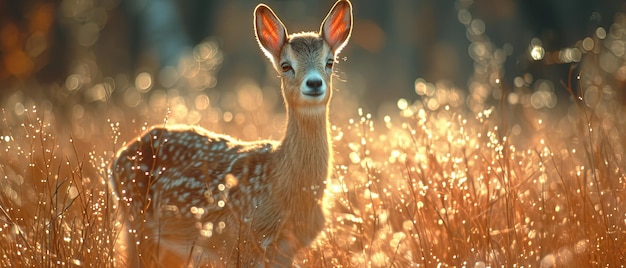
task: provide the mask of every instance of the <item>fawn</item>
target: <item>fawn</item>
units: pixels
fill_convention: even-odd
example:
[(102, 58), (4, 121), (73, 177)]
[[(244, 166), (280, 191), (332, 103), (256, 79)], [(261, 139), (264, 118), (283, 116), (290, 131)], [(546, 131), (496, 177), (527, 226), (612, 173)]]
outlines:
[(120, 202), (123, 218), (127, 266), (179, 266), (208, 264), (214, 266), (264, 266), (281, 267), (290, 266), (298, 250), (309, 245), (323, 228), (324, 218), (321, 206), (326, 181), (331, 169), (331, 146), (329, 138), (328, 108), (332, 91), (331, 80), (335, 59), (350, 38), (352, 26), (352, 7), (348, 0), (340, 0), (333, 7), (324, 20), (318, 33), (306, 32), (289, 35), (284, 25), (268, 6), (259, 3), (254, 12), (254, 27), (257, 41), (279, 75), (288, 118), (285, 135), (281, 142), (269, 141), (244, 142), (197, 127), (185, 126), (153, 127), (120, 150), (111, 165), (111, 185)]

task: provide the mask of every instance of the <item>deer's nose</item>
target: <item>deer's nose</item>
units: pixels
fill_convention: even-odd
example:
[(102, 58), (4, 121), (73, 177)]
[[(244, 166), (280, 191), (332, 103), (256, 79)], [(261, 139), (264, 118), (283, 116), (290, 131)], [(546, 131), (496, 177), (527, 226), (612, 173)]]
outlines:
[(320, 79), (315, 78), (311, 78), (306, 81), (306, 85), (309, 89), (309, 91), (303, 92), (307, 95), (313, 96), (317, 96), (323, 94), (322, 85), (323, 85), (323, 81)]
[(322, 86), (323, 82), (321, 79), (310, 79), (306, 81), (306, 85), (311, 89), (314, 90), (318, 89)]

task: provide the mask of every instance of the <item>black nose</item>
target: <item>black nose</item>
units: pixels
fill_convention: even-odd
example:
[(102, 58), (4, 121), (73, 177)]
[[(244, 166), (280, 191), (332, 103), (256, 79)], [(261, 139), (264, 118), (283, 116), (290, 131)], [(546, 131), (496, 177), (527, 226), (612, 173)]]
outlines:
[(307, 87), (308, 87), (314, 91), (319, 91), (319, 90), (322, 85), (322, 80), (316, 79), (309, 79), (311, 80), (307, 80), (306, 83)]

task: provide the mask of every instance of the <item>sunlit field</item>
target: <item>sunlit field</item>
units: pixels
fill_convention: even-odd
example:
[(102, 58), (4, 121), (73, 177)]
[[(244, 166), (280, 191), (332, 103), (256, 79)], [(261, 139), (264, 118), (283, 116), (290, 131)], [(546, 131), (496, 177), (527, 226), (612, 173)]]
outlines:
[[(325, 192), (326, 227), (312, 246), (299, 252), (295, 263), (302, 267), (617, 267), (626, 265), (626, 147), (625, 64), (626, 20), (622, 19), (608, 29), (601, 29), (569, 50), (548, 52), (539, 45), (529, 47), (530, 57), (551, 57), (573, 67), (571, 73), (559, 84), (524, 76), (516, 77), (510, 89), (499, 81), (506, 55), (505, 49), (495, 47), (467, 21), (470, 55), (477, 64), (469, 88), (456, 88), (447, 83), (416, 78), (414, 88), (406, 90), (407, 96), (388, 105), (387, 114), (377, 114), (361, 107), (350, 94), (351, 77), (341, 70), (349, 69), (350, 59), (340, 62), (331, 109), (334, 168)], [(223, 60), (218, 44), (210, 40), (200, 43), (174, 68), (155, 74), (146, 72), (93, 79), (89, 65), (66, 77), (64, 85), (49, 89), (66, 103), (26, 97), (18, 90), (0, 105), (0, 267), (111, 267), (120, 264), (118, 241), (121, 231), (117, 203), (108, 186), (108, 166), (117, 150), (151, 125), (192, 124), (244, 140), (281, 139), (285, 120), (278, 84), (263, 87), (253, 80), (238, 81), (230, 91), (221, 94), (201, 89), (216, 83), (214, 75)], [(566, 92), (557, 98), (555, 91)]]

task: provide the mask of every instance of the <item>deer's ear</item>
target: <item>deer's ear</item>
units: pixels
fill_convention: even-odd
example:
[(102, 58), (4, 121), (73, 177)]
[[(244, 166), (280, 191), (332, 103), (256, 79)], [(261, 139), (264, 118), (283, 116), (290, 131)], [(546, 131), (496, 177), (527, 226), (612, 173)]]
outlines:
[(350, 37), (352, 28), (352, 7), (350, 2), (346, 0), (339, 0), (333, 7), (322, 23), (320, 34), (330, 46), (334, 53), (338, 54), (347, 43)]
[(273, 61), (280, 57), (280, 52), (287, 38), (287, 30), (283, 24), (275, 14), (267, 5), (260, 4), (255, 8), (254, 17), (254, 25), (256, 38), (263, 52)]

